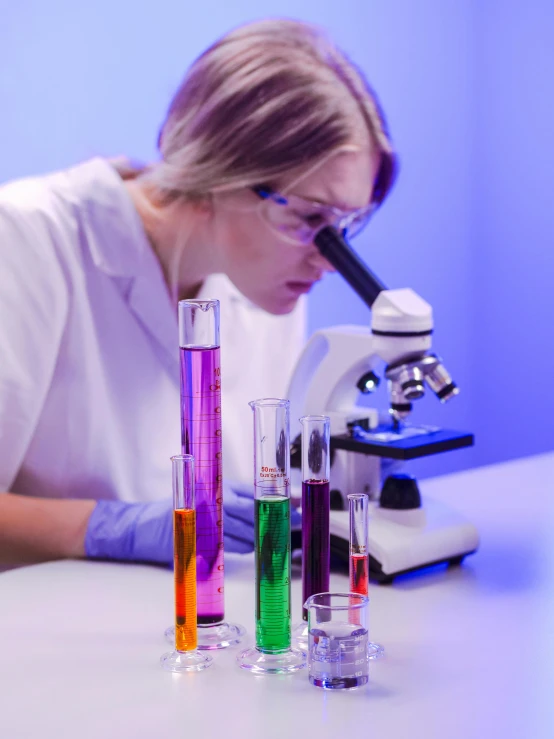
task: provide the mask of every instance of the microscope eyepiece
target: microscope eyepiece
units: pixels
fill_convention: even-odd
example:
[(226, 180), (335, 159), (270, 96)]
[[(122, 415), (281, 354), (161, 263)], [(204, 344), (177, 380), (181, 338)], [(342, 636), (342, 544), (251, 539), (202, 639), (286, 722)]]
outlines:
[(350, 285), (368, 307), (372, 306), (380, 292), (386, 289), (385, 285), (371, 271), (364, 262), (335, 228), (328, 226), (318, 232), (314, 240), (316, 246), (320, 252), (333, 266)]

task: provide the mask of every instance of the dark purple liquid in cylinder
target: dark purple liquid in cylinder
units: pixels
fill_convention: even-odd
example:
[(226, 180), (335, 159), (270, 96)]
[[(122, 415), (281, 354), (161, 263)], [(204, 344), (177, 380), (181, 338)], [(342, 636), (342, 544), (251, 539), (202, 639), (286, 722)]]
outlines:
[(197, 555), (197, 622), (202, 625), (217, 623), (224, 619), (224, 561), (222, 491), (222, 454), (220, 352), (219, 347), (207, 348), (180, 348), (181, 372), (181, 415), (182, 453), (194, 455), (195, 462), (196, 536)]
[[(307, 480), (302, 482), (302, 562), (303, 604), (311, 595), (329, 591), (330, 563), (330, 544), (329, 521), (330, 504), (329, 481)], [(303, 619), (308, 620), (307, 610), (303, 608)]]

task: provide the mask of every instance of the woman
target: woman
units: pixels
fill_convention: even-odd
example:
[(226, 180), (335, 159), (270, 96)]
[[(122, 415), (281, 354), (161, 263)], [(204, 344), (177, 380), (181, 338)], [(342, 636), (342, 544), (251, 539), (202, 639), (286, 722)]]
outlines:
[[(241, 478), (250, 452), (247, 400), (262, 395), (282, 395), (302, 341), (303, 315), (299, 300), (330, 268), (312, 243), (317, 230), (329, 223), (353, 235), (383, 200), (393, 180), (394, 160), (377, 102), (358, 70), (314, 28), (294, 21), (264, 21), (238, 28), (213, 45), (192, 66), (173, 99), (159, 137), (160, 161), (143, 169), (123, 170), (100, 158), (53, 175), (14, 182), (0, 189), (0, 357), (0, 491), (0, 565), (81, 556), (161, 562), (172, 562), (169, 456), (179, 449), (179, 374), (177, 356), (176, 301), (192, 297), (218, 297), (222, 302), (223, 429), (226, 478)], [(224, 504), (226, 550), (246, 552), (253, 547), (252, 502), (229, 491)]]

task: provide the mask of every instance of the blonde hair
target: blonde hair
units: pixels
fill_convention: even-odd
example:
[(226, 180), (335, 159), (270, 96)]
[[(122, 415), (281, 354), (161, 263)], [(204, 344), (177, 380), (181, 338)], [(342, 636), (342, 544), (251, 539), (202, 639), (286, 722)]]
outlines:
[(162, 202), (202, 199), (210, 193), (230, 191), (238, 188), (270, 183), (282, 175), (314, 164), (351, 143), (355, 135), (355, 117), (351, 106), (357, 106), (367, 126), (373, 144), (380, 153), (380, 165), (373, 192), (373, 200), (380, 204), (393, 184), (396, 162), (378, 101), (358, 68), (316, 27), (294, 20), (266, 20), (248, 24), (228, 33), (208, 49), (194, 62), (172, 100), (158, 139), (161, 160), (143, 173), (157, 191)]

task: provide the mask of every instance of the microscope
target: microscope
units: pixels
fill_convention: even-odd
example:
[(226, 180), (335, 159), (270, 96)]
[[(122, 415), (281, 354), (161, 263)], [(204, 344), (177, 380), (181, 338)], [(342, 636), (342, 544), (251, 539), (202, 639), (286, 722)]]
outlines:
[[(403, 474), (391, 474), (382, 482), (383, 459), (388, 465), (450, 450), (471, 446), (474, 440), (472, 434), (432, 427), (412, 425), (407, 421), (414, 401), (422, 397), (427, 385), (443, 403), (458, 394), (458, 389), (437, 355), (431, 352), (433, 321), (431, 306), (410, 289), (389, 289), (374, 275), (337, 230), (327, 226), (316, 236), (315, 245), (371, 309), (371, 328), (360, 326), (338, 326), (317, 331), (309, 340), (295, 368), (287, 394), (291, 404), (291, 420), (306, 415), (327, 415), (331, 422), (331, 552), (348, 560), (349, 523), (346, 496), (350, 493), (367, 493), (370, 499), (369, 548), (370, 577), (382, 583), (391, 583), (396, 576), (438, 563), (458, 564), (477, 549), (479, 541), (477, 530), (471, 523), (438, 501), (421, 498), (415, 477)], [(384, 419), (376, 409), (357, 405), (360, 395), (376, 391), (380, 381), (376, 371), (381, 361), (386, 364), (384, 375), (388, 385), (389, 413)], [(294, 469), (299, 441), (294, 440), (291, 457)]]

